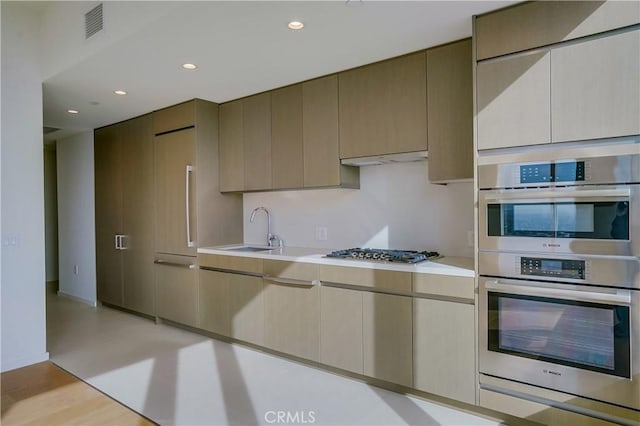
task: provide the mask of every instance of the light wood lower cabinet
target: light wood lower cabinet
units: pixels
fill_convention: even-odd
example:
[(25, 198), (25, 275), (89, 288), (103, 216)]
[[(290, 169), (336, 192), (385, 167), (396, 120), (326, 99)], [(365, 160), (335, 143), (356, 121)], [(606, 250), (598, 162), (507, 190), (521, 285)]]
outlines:
[(199, 328), (222, 335), (258, 345), (264, 345), (264, 313), (263, 282), (262, 278), (240, 274), (206, 270), (199, 270)]
[(518, 398), (500, 393), (482, 389), (479, 392), (480, 406), (526, 419), (540, 424), (551, 425), (569, 425), (592, 426), (599, 426), (612, 425), (613, 423), (584, 415), (545, 405), (540, 403)]
[(412, 328), (413, 324), (412, 311), (412, 297), (363, 292), (363, 348), (364, 374), (376, 378), (390, 382), (412, 387), (413, 383), (413, 371)]
[(237, 274), (229, 274), (229, 303), (230, 325), (231, 337), (258, 345), (264, 346), (264, 324), (265, 320), (264, 301), (264, 297), (263, 293), (264, 287), (262, 278)]
[(196, 259), (192, 257), (164, 255), (156, 259), (157, 316), (172, 321), (194, 327), (198, 327), (198, 272), (196, 268)]
[(321, 291), (320, 354), (320, 362), (332, 366), (360, 374), (363, 374), (363, 292), (347, 289), (322, 286)]
[(306, 359), (317, 361), (319, 357), (320, 286), (311, 285), (307, 286), (281, 283), (265, 278), (264, 283), (265, 331), (265, 346), (269, 348)]
[(198, 299), (199, 311), (199, 318), (198, 327), (225, 336), (230, 336), (230, 291), (232, 274), (218, 272), (214, 271), (199, 270), (199, 295)]
[(437, 300), (414, 298), (413, 303), (413, 310), (414, 336), (413, 340), (414, 356), (414, 388), (472, 404), (475, 404), (475, 356), (474, 343), (475, 339), (474, 324), (474, 306), (468, 304)]

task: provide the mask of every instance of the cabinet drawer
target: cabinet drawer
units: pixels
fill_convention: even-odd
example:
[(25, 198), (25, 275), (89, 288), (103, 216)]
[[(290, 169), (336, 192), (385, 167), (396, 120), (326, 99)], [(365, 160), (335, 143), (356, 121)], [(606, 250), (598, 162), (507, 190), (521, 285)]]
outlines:
[(473, 300), (475, 296), (475, 286), (474, 279), (470, 277), (466, 277), (421, 273), (413, 273), (413, 293), (419, 293), (439, 296), (465, 298)]
[(613, 424), (602, 420), (538, 403), (483, 389), (479, 390), (480, 406), (509, 414), (543, 424), (552, 425), (564, 425), (599, 426), (609, 425)]
[(395, 271), (348, 267), (329, 265), (321, 265), (319, 269), (320, 282), (322, 282), (351, 285), (381, 289), (391, 291), (411, 293), (412, 288), (412, 280), (411, 273)]
[(318, 280), (318, 268), (316, 264), (273, 260), (265, 260), (263, 265), (264, 269), (264, 277), (267, 281), (271, 278), (287, 279), (291, 280), (308, 282), (310, 286), (313, 282)]
[(202, 254), (198, 254), (198, 262), (201, 267), (215, 268), (257, 274), (262, 274), (263, 267), (263, 263), (262, 259), (239, 256), (231, 256), (208, 254)]
[(160, 110), (153, 113), (153, 130), (154, 134), (180, 129), (195, 125), (195, 100), (183, 103)]
[(156, 258), (156, 266), (157, 316), (166, 319), (194, 327), (198, 326), (198, 276), (194, 259), (189, 257), (181, 256), (161, 255)]

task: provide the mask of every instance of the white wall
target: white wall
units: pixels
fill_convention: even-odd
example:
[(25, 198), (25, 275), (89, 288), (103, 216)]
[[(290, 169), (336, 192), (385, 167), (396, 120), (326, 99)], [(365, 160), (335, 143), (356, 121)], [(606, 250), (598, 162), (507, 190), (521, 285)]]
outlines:
[(45, 248), (46, 270), (46, 282), (58, 281), (58, 254), (57, 199), (57, 186), (56, 155), (55, 146), (46, 146), (44, 152), (44, 181), (45, 203)]
[(0, 296), (1, 300), (1, 343), (0, 370), (5, 371), (48, 359), (46, 348), (44, 202), (43, 178), (42, 93), (39, 66), (38, 38), (40, 23), (38, 18), (31, 9), (20, 2), (4, 2), (0, 3), (1, 11), (1, 140), (1, 225), (2, 239)]
[[(94, 192), (94, 154), (93, 131), (89, 131), (57, 141), (58, 214), (59, 244), (59, 293), (79, 299), (94, 306), (96, 301), (95, 215)], [(73, 269), (77, 264), (77, 272)]]
[[(257, 206), (265, 206), (272, 214), (272, 232), (284, 239), (287, 246), (334, 248), (364, 247), (435, 250), (444, 255), (473, 257), (473, 249), (467, 245), (467, 231), (473, 230), (473, 182), (450, 184), (445, 186), (428, 184), (426, 162), (418, 162), (364, 167), (360, 169), (360, 190), (336, 189), (254, 193), (244, 194), (244, 227), (245, 243), (266, 243), (266, 217), (263, 212), (258, 213), (253, 223), (249, 223), (250, 212)], [(316, 226), (328, 227), (327, 241), (316, 241), (315, 236)]]

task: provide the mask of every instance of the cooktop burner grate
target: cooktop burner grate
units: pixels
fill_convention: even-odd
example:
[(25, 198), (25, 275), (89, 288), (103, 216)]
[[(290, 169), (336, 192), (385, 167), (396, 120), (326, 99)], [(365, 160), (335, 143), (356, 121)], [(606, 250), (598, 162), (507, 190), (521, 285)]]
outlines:
[(334, 258), (362, 260), (383, 261), (405, 263), (416, 263), (435, 258), (440, 257), (439, 253), (434, 251), (414, 251), (406, 250), (384, 249), (358, 248), (349, 248), (351, 249), (336, 250), (326, 255), (326, 257)]

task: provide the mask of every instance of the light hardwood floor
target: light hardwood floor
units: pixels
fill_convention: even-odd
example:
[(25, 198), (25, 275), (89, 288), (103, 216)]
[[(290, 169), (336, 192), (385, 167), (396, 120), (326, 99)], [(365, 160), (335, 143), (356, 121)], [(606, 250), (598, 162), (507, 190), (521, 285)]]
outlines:
[(0, 374), (1, 386), (1, 424), (6, 425), (107, 425), (151, 425), (155, 424), (112, 399), (50, 362), (44, 362)]

